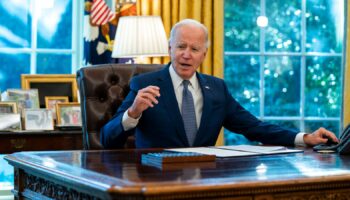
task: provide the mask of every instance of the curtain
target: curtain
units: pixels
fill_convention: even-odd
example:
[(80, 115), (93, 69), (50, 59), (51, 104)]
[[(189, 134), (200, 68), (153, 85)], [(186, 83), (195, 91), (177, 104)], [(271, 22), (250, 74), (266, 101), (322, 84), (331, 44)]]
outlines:
[(350, 76), (350, 29), (350, 5), (348, 2), (347, 5), (347, 11), (346, 18), (347, 16), (346, 37), (346, 46), (345, 61), (344, 80), (344, 88), (343, 109), (343, 125), (345, 126), (350, 123)]
[[(174, 24), (183, 19), (190, 18), (194, 19), (202, 23), (208, 28), (210, 44), (206, 58), (198, 70), (203, 73), (216, 76), (222, 78), (223, 76), (223, 28), (224, 30), (223, 21), (223, 8), (224, 0), (137, 0), (137, 15), (157, 15), (162, 17), (167, 37), (169, 37), (171, 28)], [(168, 57), (156, 58), (149, 59), (148, 63), (166, 63), (170, 61)], [(223, 134), (222, 131), (216, 145), (223, 145), (224, 141)]]

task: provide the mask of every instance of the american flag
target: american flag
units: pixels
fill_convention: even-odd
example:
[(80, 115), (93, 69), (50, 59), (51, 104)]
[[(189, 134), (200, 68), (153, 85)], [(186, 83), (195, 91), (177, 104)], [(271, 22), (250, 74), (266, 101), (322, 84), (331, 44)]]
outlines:
[(92, 4), (91, 11), (91, 15), (90, 13), (91, 19), (91, 23), (95, 25), (101, 25), (105, 24), (114, 18), (115, 15), (109, 8), (106, 4), (104, 0), (94, 0)]

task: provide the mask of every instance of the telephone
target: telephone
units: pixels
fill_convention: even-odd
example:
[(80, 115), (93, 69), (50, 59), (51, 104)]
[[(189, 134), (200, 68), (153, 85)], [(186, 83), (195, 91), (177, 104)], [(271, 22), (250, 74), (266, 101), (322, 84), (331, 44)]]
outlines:
[[(339, 143), (327, 142), (326, 144), (322, 144), (314, 146), (313, 148), (315, 151), (322, 152), (337, 152), (340, 154), (350, 154), (350, 124), (348, 124), (341, 135)], [(329, 140), (330, 142), (330, 139)]]

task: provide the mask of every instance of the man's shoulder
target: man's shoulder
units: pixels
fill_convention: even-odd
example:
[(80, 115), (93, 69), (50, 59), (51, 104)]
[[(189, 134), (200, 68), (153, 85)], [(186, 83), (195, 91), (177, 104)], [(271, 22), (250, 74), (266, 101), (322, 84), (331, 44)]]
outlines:
[(201, 80), (209, 83), (217, 84), (221, 84), (220, 85), (225, 83), (223, 79), (212, 75), (202, 74), (204, 73), (199, 73), (199, 79), (203, 79)]
[(160, 69), (155, 71), (147, 72), (140, 74), (134, 76), (131, 80), (130, 85), (136, 84), (137, 85), (141, 87), (144, 87), (148, 85), (151, 85), (156, 84), (154, 83), (160, 79), (164, 79), (162, 78), (166, 77), (166, 67)]
[(162, 76), (162, 75), (164, 72), (164, 68), (161, 68), (155, 71), (152, 71), (139, 74), (136, 75), (132, 78), (135, 79), (139, 79), (144, 80), (151, 79), (151, 80), (157, 77)]

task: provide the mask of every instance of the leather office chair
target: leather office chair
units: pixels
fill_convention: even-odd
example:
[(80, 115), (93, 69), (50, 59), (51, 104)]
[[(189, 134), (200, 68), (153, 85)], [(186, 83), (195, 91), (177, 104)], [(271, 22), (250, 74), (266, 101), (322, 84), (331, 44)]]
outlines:
[[(104, 64), (102, 65), (98, 65), (81, 68), (77, 72), (77, 79), (80, 96), (82, 118), (83, 140), (85, 149), (102, 149), (103, 147), (100, 141), (100, 130), (113, 116), (129, 91), (129, 83), (132, 77), (139, 74), (157, 70), (165, 66), (160, 64)], [(135, 148), (134, 140), (132, 138), (127, 141), (125, 148)]]

